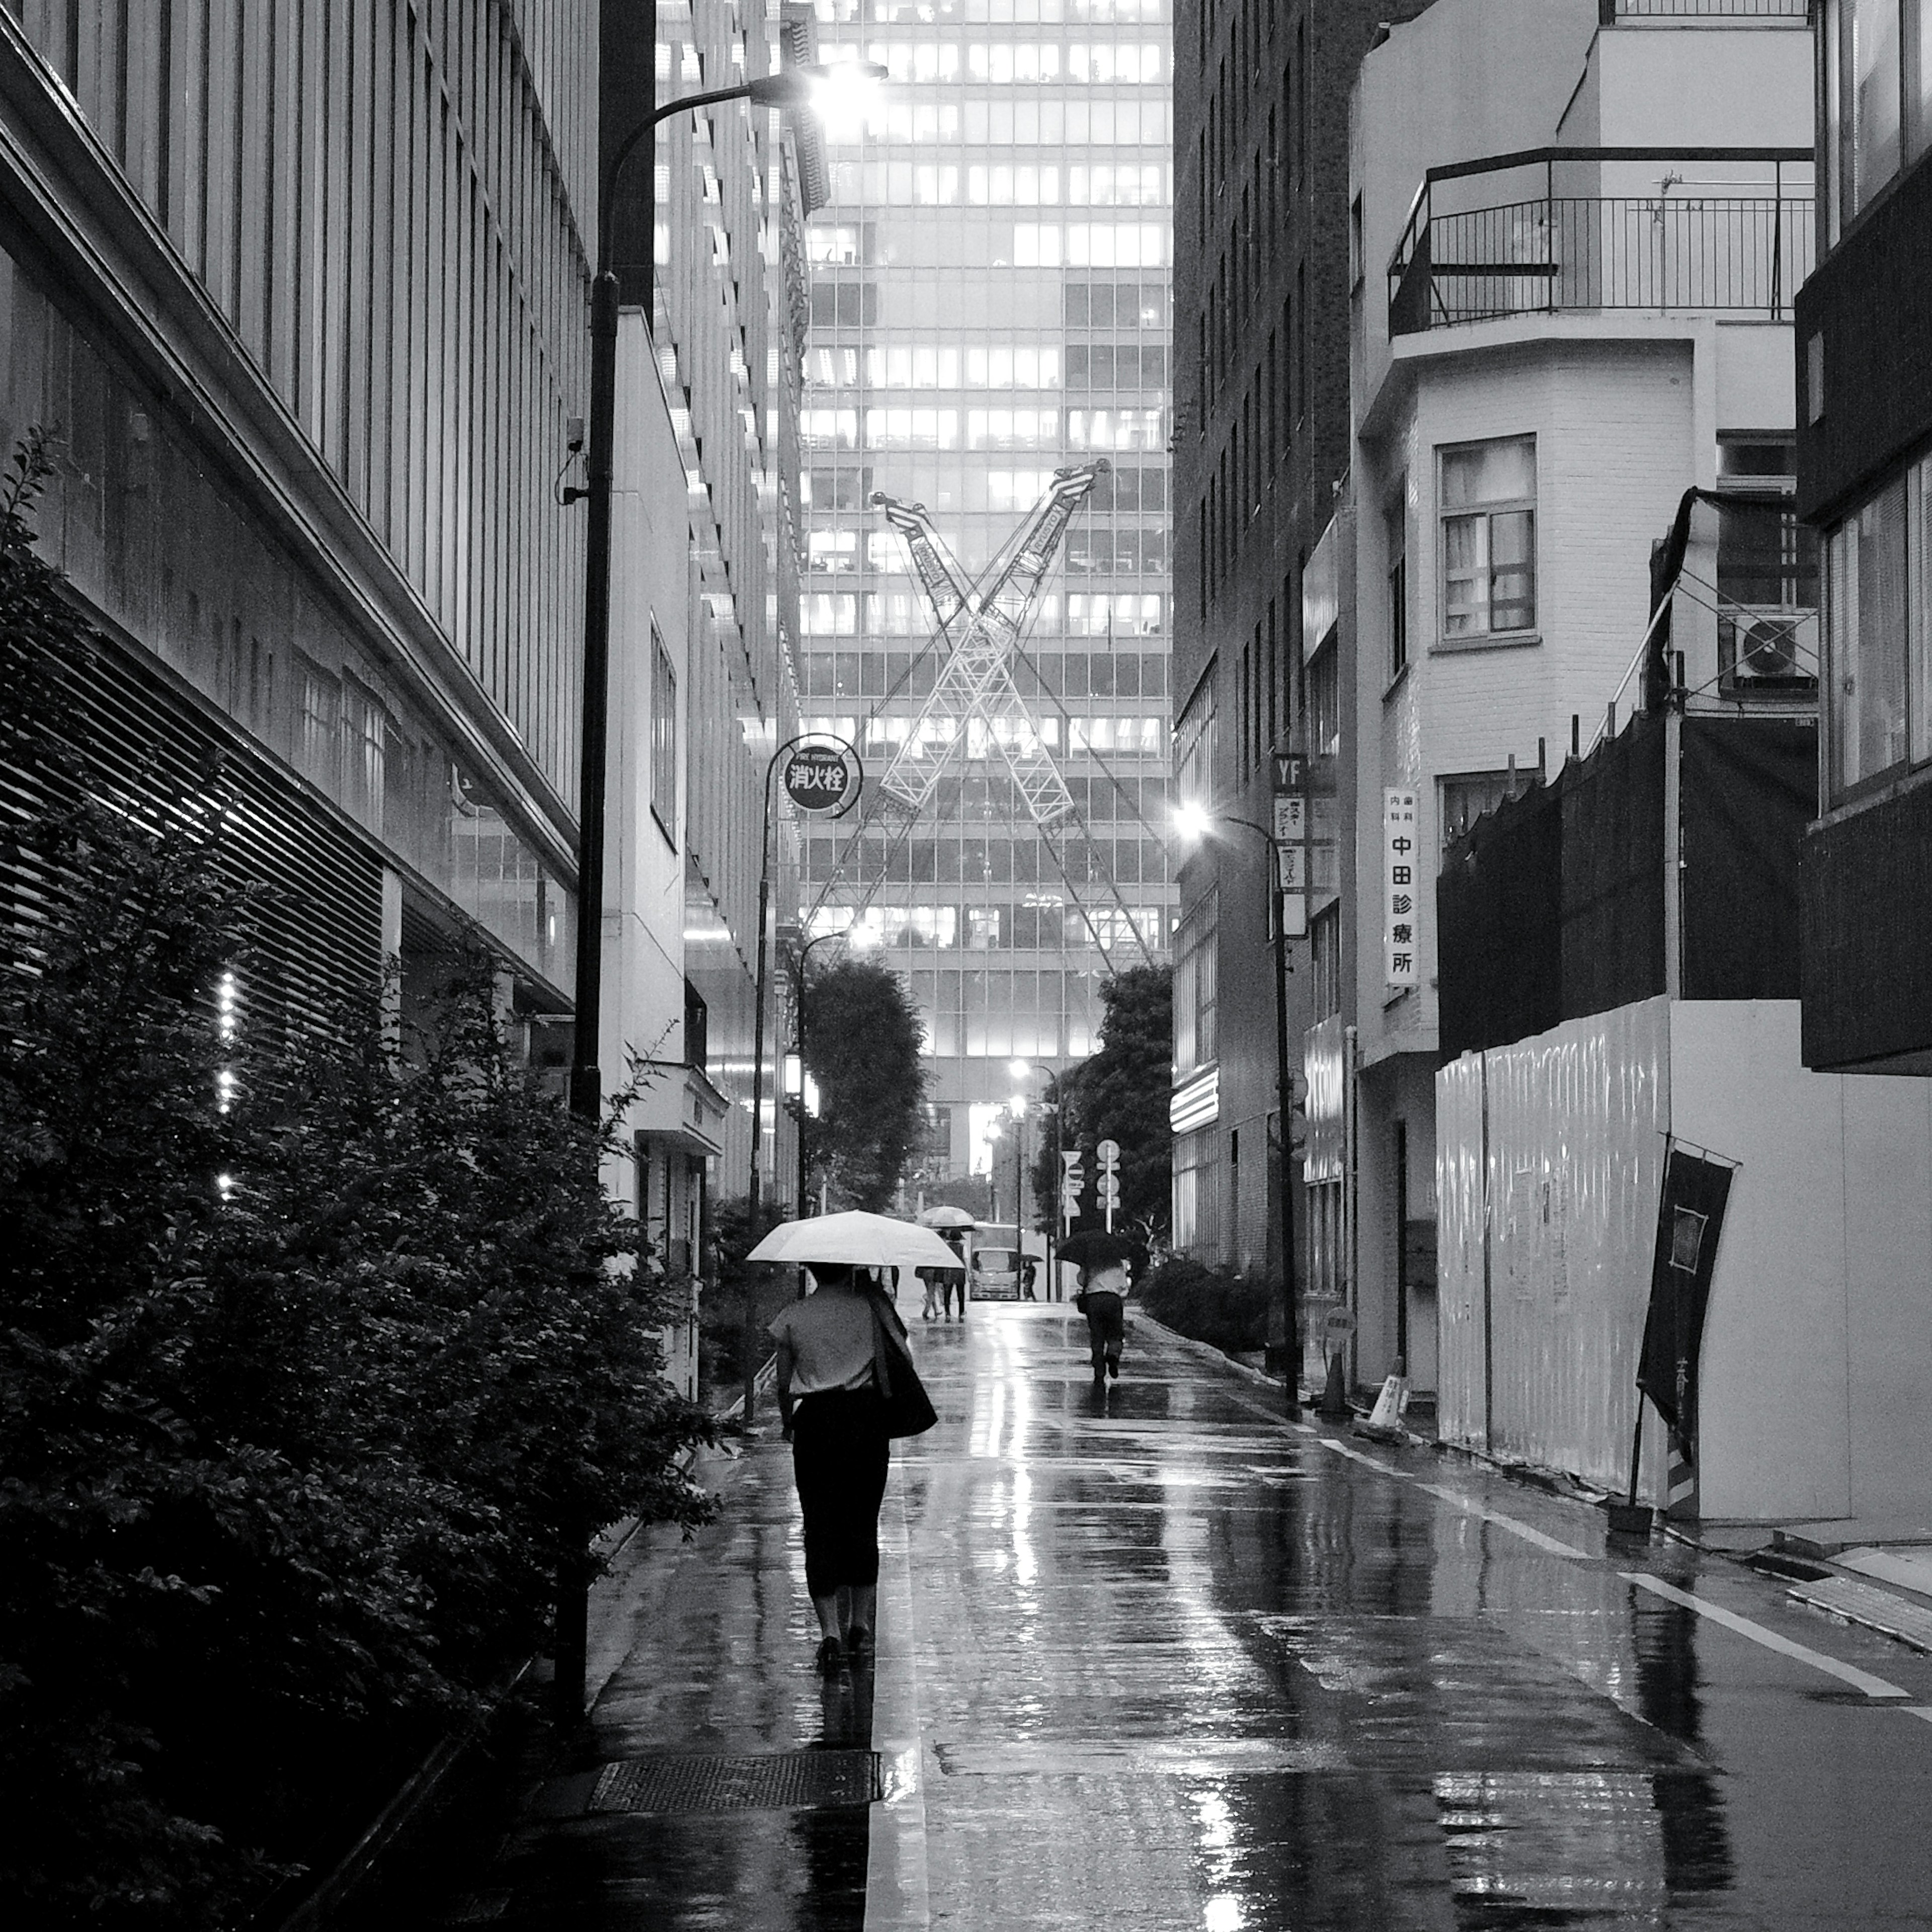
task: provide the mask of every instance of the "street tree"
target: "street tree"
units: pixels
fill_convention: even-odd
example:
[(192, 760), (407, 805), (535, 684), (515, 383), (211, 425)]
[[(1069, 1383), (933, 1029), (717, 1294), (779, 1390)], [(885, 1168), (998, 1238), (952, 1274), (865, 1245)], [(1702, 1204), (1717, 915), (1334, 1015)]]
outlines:
[(820, 1114), (806, 1127), (808, 1169), (823, 1176), (831, 1207), (882, 1211), (890, 1206), (922, 1141), (928, 1072), (922, 1055), (924, 1028), (902, 976), (876, 960), (847, 958), (811, 974), (806, 986), (806, 1064), (820, 1089)]
[[(1055, 1076), (1047, 1098), (1059, 1108), (1059, 1145), (1065, 1150), (1110, 1138), (1120, 1145), (1120, 1220), (1140, 1230), (1152, 1246), (1165, 1245), (1171, 1222), (1171, 1133), (1167, 1120), (1172, 1058), (1172, 976), (1171, 967), (1139, 966), (1109, 978), (1100, 988), (1105, 1011), (1096, 1051), (1085, 1060)], [(1058, 1200), (1059, 1179), (1052, 1143), (1046, 1135), (1034, 1171), (1036, 1197), (1044, 1203)]]

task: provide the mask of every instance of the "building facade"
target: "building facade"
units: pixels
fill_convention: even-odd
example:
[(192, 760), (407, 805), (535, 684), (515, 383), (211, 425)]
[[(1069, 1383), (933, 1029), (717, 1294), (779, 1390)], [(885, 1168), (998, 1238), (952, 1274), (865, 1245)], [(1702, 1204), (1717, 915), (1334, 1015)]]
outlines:
[[(584, 513), (566, 500), (585, 415), (601, 140), (670, 88), (766, 70), (780, 58), (781, 10), (471, 0), (204, 7), (155, 2), (1, 12), (0, 431), (10, 446), (37, 426), (52, 436), (56, 471), (36, 512), (40, 544), (108, 640), (97, 680), (98, 760), (132, 784), (151, 755), (188, 778), (218, 754), (244, 810), (234, 820), (245, 862), (279, 892), (242, 1008), (266, 1038), (400, 963), (405, 1001), (424, 992), (454, 945), (479, 938), (499, 960), (503, 1008), (540, 1066), (568, 1062), (576, 923)], [(748, 1167), (758, 788), (766, 751), (792, 718), (802, 208), (796, 151), (770, 113), (735, 107), (666, 126), (618, 242), (628, 261), (613, 780), (611, 860), (604, 891), (608, 1075), (633, 1050), (663, 1064), (639, 1126), (658, 1135), (612, 1183), (639, 1201), (670, 1263), (704, 1263), (697, 1214), (705, 1190), (742, 1195)]]
[(1335, 840), (1336, 802), (1346, 788), (1342, 689), (1333, 653), (1318, 655), (1335, 621), (1336, 578), (1317, 550), (1349, 464), (1348, 323), (1351, 274), (1347, 101), (1360, 59), (1387, 22), (1413, 18), (1427, 1), (1185, 0), (1175, 22), (1176, 85), (1175, 788), (1180, 800), (1214, 813), (1220, 827), (1183, 855), (1176, 955), (1174, 1226), (1177, 1246), (1233, 1269), (1280, 1276), (1282, 1214), (1278, 1178), (1275, 991), (1270, 959), (1273, 860), (1264, 836), (1270, 817), (1271, 753), (1292, 750), (1309, 758), (1313, 789), (1310, 937), (1289, 943), (1287, 995), (1298, 1078), (1302, 1032), (1335, 1005), (1343, 965), (1334, 907), (1348, 854)]
[(1804, 864), (1804, 1052), (1808, 1066), (1847, 1071), (1932, 1073), (1932, 887), (1917, 859), (1932, 836), (1932, 11), (1918, 0), (1826, 0), (1816, 9), (1820, 75), (1819, 267), (1798, 297), (1798, 460), (1800, 508), (1820, 532), (1826, 570), (1825, 746), (1818, 821), (1807, 842)]
[[(1781, 722), (1816, 707), (1816, 561), (1792, 511), (1791, 297), (1809, 268), (1811, 242), (1810, 48), (1802, 5), (1659, 14), (1646, 7), (1444, 0), (1368, 55), (1356, 91), (1351, 212), (1361, 243), (1352, 319), (1354, 441), (1348, 480), (1328, 537), (1347, 584), (1336, 635), (1355, 764), (1341, 832), (1353, 852), (1339, 907), (1346, 967), (1337, 1010), (1307, 1036), (1340, 1131), (1332, 1186), (1343, 1238), (1312, 1268), (1311, 1292), (1352, 1308), (1355, 1374), (1377, 1381), (1402, 1357), (1420, 1387), (1434, 1387), (1437, 1333), (1436, 1071), (1442, 1052), (1434, 881), (1443, 850), (1472, 823), (1543, 773), (1610, 739), (1647, 699), (1642, 663), (1652, 629), (1652, 556), (1682, 517), (1685, 561), (1669, 603), (1670, 710)], [(1683, 992), (1681, 899), (1664, 892), (1654, 992)]]
[[(1166, 846), (1171, 560), (1168, 553), (1172, 47), (1166, 0), (940, 0), (918, 10), (832, 0), (818, 10), (823, 49), (880, 62), (892, 75), (881, 118), (830, 148), (832, 202), (810, 230), (812, 323), (805, 410), (806, 570), (801, 600), (800, 704), (808, 724), (857, 744), (874, 798), (881, 775), (924, 796), (917, 812), (806, 829), (800, 900), (808, 940), (861, 923), (909, 983), (926, 1027), (932, 1073), (928, 1183), (986, 1172), (1015, 1091), (1091, 1050), (1105, 975), (1166, 955), (1172, 899)], [(1066, 468), (1102, 462), (1027, 607), (988, 708), (930, 704), (947, 653), (907, 541), (883, 517), (875, 494), (920, 506), (966, 580), (977, 580)], [(1034, 784), (1007, 753), (1034, 758)]]
[(248, 859), (292, 908), (245, 994), (258, 1024), (370, 982), (398, 955), (406, 979), (457, 933), (480, 932), (502, 962), (506, 1001), (542, 1050), (567, 1001), (576, 908), (574, 859), (581, 538), (549, 494), (584, 392), (586, 214), (595, 202), (595, 24), (544, 8), (539, 33), (484, 6), (209, 8), (163, 4), (15, 10), (0, 21), (8, 159), (0, 166), (7, 441), (38, 424), (54, 436), (57, 472), (38, 512), (42, 544), (112, 644), (100, 671), (104, 758), (133, 773), (152, 745), (188, 766), (216, 750), (250, 804)]

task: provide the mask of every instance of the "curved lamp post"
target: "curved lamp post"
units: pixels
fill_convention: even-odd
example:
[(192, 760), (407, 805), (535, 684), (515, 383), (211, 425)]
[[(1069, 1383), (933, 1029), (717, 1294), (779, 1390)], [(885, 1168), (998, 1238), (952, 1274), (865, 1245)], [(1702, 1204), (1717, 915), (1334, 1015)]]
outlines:
[(1268, 910), (1273, 934), (1277, 1110), (1280, 1125), (1276, 1156), (1282, 1206), (1283, 1340), (1287, 1363), (1286, 1409), (1290, 1418), (1299, 1417), (1303, 1411), (1300, 1398), (1300, 1348), (1296, 1293), (1296, 1257), (1292, 1186), (1292, 1080), (1290, 1064), (1286, 982), (1287, 968), (1286, 925), (1278, 902), (1278, 842), (1271, 830), (1256, 821), (1212, 812), (1191, 803), (1177, 808), (1173, 817), (1178, 832), (1190, 842), (1205, 838), (1222, 826), (1233, 826), (1261, 838), (1268, 848)]

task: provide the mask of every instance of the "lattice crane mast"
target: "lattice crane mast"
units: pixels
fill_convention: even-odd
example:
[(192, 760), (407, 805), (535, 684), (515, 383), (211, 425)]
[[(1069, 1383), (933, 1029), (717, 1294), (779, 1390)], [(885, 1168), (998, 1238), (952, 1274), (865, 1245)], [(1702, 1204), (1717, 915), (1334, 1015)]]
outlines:
[[(976, 582), (970, 581), (923, 508), (878, 492), (872, 500), (904, 539), (938, 626), (934, 641), (944, 658), (934, 682), (882, 774), (858, 830), (866, 830), (887, 806), (909, 822), (928, 806), (956, 758), (994, 758), (1004, 765), (1091, 935), (1112, 970), (1108, 938), (1088, 909), (1066, 859), (1064, 834), (1083, 826), (1064, 778), (1012, 676), (1017, 650), (1071, 520), (1108, 464), (1105, 459), (1056, 471), (1051, 487)], [(1109, 870), (1102, 884), (1144, 958), (1151, 958), (1145, 939), (1120, 896)]]

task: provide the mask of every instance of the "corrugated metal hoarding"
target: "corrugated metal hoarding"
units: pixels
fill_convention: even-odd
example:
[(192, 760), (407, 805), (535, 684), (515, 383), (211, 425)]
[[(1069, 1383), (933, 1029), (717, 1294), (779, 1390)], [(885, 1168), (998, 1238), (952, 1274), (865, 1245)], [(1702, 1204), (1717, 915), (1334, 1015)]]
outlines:
[(1441, 1348), (1438, 1417), (1443, 1438), (1509, 1459), (1569, 1470), (1610, 1488), (1626, 1481), (1636, 1400), (1634, 1374), (1647, 1304), (1669, 1106), (1670, 1003), (1660, 998), (1560, 1026), (1533, 1040), (1462, 1058), (1437, 1074)]

